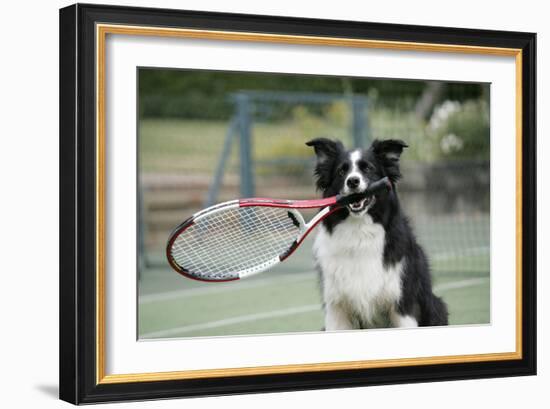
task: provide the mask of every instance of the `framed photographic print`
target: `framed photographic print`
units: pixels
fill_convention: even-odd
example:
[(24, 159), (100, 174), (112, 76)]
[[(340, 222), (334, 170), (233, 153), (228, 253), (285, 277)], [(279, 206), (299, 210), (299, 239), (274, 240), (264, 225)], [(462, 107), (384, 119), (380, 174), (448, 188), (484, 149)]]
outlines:
[(75, 5), (60, 10), (60, 398), (76, 404), (112, 401), (312, 389), (536, 374), (535, 34), (126, 7)]

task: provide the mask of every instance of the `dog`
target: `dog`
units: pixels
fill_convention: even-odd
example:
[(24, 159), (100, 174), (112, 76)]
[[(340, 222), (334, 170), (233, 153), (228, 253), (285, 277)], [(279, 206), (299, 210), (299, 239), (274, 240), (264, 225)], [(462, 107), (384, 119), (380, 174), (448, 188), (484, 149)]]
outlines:
[(313, 251), (316, 266), (320, 273), (321, 289), (324, 308), (325, 331), (396, 327), (439, 326), (448, 324), (448, 312), (446, 304), (433, 293), (429, 264), (425, 253), (418, 243), (407, 218), (401, 208), (396, 186), (401, 177), (400, 158), (403, 151), (408, 145), (400, 140), (374, 140), (368, 149), (346, 150), (340, 141), (323, 138), (317, 138), (305, 143), (314, 149), (317, 158), (314, 173), (317, 187), (324, 197), (362, 192), (372, 183), (386, 176), (391, 180), (392, 189), (358, 201), (336, 211), (323, 221), (314, 240)]

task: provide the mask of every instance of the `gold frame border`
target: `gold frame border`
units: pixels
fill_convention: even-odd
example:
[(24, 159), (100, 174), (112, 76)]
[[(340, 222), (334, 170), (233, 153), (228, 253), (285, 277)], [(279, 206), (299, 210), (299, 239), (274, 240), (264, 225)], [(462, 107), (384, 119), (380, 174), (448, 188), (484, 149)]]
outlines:
[[(522, 141), (522, 49), (411, 42), (354, 39), (329, 37), (288, 35), (242, 32), (188, 29), (108, 24), (96, 24), (96, 212), (96, 384), (103, 384), (208, 378), (253, 375), (276, 374), (374, 368), (511, 360), (522, 359)], [(515, 57), (516, 73), (516, 350), (512, 352), (375, 360), (361, 361), (329, 362), (308, 364), (265, 366), (145, 373), (119, 374), (106, 375), (105, 370), (105, 178), (105, 42), (108, 34), (148, 36), (270, 43), (329, 46), (412, 51), (478, 54)]]

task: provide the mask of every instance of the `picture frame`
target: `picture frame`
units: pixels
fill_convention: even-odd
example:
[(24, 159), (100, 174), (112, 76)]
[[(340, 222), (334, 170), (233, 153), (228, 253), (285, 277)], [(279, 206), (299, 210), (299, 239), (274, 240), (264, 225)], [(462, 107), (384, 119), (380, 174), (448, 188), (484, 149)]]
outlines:
[[(525, 375), (536, 375), (536, 94), (536, 35), (532, 33), (481, 30), (234, 14), (77, 4), (60, 9), (60, 399), (76, 404), (117, 401), (299, 390)], [(515, 64), (515, 168), (516, 184), (509, 184), (515, 195), (515, 350), (504, 352), (337, 362), (294, 363), (227, 368), (111, 374), (106, 371), (107, 348), (106, 335), (106, 294), (109, 290), (106, 276), (108, 208), (105, 204), (109, 182), (106, 170), (106, 86), (106, 38), (119, 35), (130, 37), (190, 38), (253, 44), (258, 49), (267, 44), (364, 49), (511, 57)]]

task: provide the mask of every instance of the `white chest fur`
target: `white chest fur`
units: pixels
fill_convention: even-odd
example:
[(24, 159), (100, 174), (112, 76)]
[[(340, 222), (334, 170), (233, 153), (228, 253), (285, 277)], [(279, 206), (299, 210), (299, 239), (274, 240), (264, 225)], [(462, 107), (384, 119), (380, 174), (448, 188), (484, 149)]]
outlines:
[(337, 306), (351, 321), (351, 317), (359, 318), (363, 324), (370, 326), (377, 326), (391, 314), (391, 309), (399, 299), (401, 295), (401, 274), (403, 270), (403, 261), (390, 266), (384, 266), (383, 255), (385, 240), (385, 232), (382, 226), (374, 223), (368, 214), (361, 217), (349, 217), (343, 222), (335, 226), (331, 234), (321, 225), (314, 243), (314, 252), (317, 262), (322, 270), (324, 303), (328, 306)]

